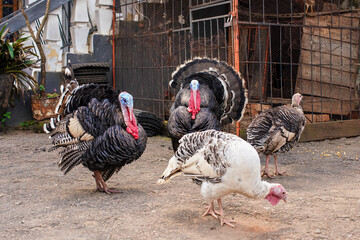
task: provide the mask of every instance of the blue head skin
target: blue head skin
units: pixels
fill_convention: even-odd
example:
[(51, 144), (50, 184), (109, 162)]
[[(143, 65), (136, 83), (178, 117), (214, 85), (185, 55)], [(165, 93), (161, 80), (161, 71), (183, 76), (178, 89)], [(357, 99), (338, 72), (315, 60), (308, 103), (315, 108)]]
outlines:
[(199, 90), (199, 82), (196, 80), (192, 80), (190, 84), (190, 87), (192, 91), (196, 91)]
[(129, 109), (133, 109), (133, 99), (132, 95), (126, 92), (121, 92), (119, 96), (119, 100), (122, 106), (128, 107)]
[(133, 99), (132, 95), (126, 92), (121, 92), (118, 97), (121, 105), (121, 108), (124, 119), (124, 121), (127, 127), (126, 126), (126, 131), (132, 135), (135, 139), (138, 139), (139, 137), (137, 123), (136, 117), (134, 116), (133, 109)]

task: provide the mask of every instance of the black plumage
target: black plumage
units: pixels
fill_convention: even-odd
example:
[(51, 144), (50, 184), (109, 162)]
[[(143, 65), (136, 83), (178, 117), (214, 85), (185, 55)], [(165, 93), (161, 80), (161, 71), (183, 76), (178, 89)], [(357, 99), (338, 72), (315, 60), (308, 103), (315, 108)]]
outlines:
[(305, 126), (305, 117), (300, 104), (302, 100), (302, 94), (297, 93), (292, 97), (292, 106), (281, 106), (269, 109), (260, 113), (260, 114), (256, 116), (247, 129), (247, 140), (259, 153), (262, 152), (266, 157), (266, 166), (263, 175), (271, 176), (268, 172), (268, 163), (270, 155), (274, 155), (276, 171), (277, 176), (283, 174), (278, 171), (277, 158), (277, 154), (283, 152), (288, 151), (293, 148), (300, 138)]
[(196, 58), (180, 66), (173, 74), (172, 79), (169, 84), (171, 87), (179, 89), (174, 102), (170, 110), (170, 116), (168, 122), (168, 129), (172, 142), (174, 152), (177, 149), (179, 140), (184, 134), (212, 129), (219, 130), (221, 126), (241, 119), (247, 102), (247, 92), (244, 79), (230, 66), (227, 63), (213, 59), (203, 58)]
[(118, 171), (125, 165), (139, 158), (145, 150), (147, 139), (146, 133), (142, 127), (137, 121), (133, 112), (133, 100), (131, 95), (125, 92), (119, 93), (112, 90), (109, 86), (103, 85), (87, 84), (76, 88), (61, 101), (64, 106), (64, 111), (61, 119), (55, 122), (55, 126), (51, 131), (52, 142), (54, 145), (51, 150), (58, 148), (63, 148), (60, 153), (62, 158), (58, 165), (65, 174), (80, 163), (95, 173), (94, 175), (98, 189), (109, 193), (112, 191), (104, 184), (114, 173)]

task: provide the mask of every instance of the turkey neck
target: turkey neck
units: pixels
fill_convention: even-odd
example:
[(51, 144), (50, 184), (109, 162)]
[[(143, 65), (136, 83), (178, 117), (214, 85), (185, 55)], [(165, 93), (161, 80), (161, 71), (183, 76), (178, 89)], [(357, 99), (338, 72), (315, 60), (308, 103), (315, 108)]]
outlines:
[(254, 188), (249, 187), (248, 189), (252, 189), (251, 192), (242, 192), (243, 195), (253, 198), (264, 199), (269, 193), (272, 185), (269, 183), (268, 182), (259, 180), (255, 185)]
[(138, 139), (139, 137), (137, 123), (135, 116), (133, 113), (133, 109), (123, 105), (124, 104), (121, 104), (121, 108), (123, 116), (124, 116), (124, 120), (126, 127), (126, 131), (132, 135), (135, 139)]
[(196, 114), (200, 111), (201, 99), (199, 90), (191, 90), (191, 92), (189, 102), (188, 112), (192, 114), (191, 118), (194, 119), (196, 118)]

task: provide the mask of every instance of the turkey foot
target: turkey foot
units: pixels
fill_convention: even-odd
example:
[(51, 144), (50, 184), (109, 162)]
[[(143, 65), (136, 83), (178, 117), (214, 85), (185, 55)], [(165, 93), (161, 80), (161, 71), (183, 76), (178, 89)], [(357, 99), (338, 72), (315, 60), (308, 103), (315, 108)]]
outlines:
[(262, 173), (261, 177), (267, 176), (267, 177), (272, 179), (275, 177), (273, 175), (269, 174), (267, 169), (265, 169)]
[(110, 195), (112, 194), (110, 193), (122, 193), (124, 192), (120, 191), (110, 188), (106, 187), (108, 188), (97, 188), (97, 191), (102, 192), (104, 192)]
[(233, 228), (235, 228), (235, 226), (231, 223), (235, 223), (236, 221), (226, 219), (224, 216), (224, 213), (221, 201), (221, 198), (217, 200), (219, 206), (220, 214), (219, 213), (220, 217), (220, 223), (222, 227), (225, 224)]
[(236, 221), (230, 220), (227, 219), (222, 216), (220, 216), (220, 223), (222, 227), (224, 224), (225, 224), (233, 228), (235, 228), (235, 226), (231, 223), (236, 223)]
[(206, 211), (203, 215), (203, 217), (209, 215), (213, 216), (214, 218), (218, 219), (218, 216), (216, 216), (221, 214), (214, 209), (214, 205), (212, 201), (207, 208), (206, 206), (207, 211), (206, 209)]
[(281, 175), (286, 175), (286, 171), (282, 172), (277, 171), (276, 170), (275, 175), (283, 176)]
[(94, 171), (94, 175), (93, 176), (95, 179), (96, 183), (96, 187), (97, 191), (104, 192), (110, 195), (112, 194), (110, 193), (122, 193), (122, 191), (118, 191), (114, 189), (108, 188), (108, 187), (102, 177), (100, 172), (98, 171)]

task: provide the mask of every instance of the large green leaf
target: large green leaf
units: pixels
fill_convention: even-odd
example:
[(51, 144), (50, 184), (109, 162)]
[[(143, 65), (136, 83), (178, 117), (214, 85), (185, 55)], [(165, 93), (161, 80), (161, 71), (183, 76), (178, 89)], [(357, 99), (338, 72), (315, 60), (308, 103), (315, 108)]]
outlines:
[(9, 44), (6, 44), (10, 55), (11, 59), (14, 59), (14, 48), (10, 45), (12, 44), (7, 43)]

